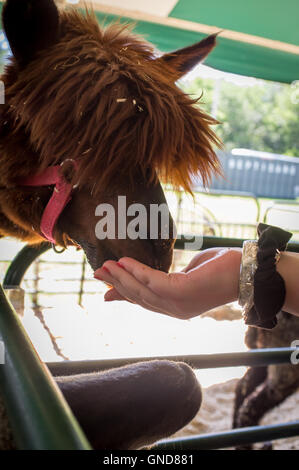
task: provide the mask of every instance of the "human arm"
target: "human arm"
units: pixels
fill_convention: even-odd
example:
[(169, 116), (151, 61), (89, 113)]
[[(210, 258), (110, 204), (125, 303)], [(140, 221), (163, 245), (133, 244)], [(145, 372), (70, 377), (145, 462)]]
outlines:
[[(118, 300), (127, 300), (140, 305), (147, 309), (183, 319), (192, 318), (210, 309), (238, 299), (239, 278), (242, 250), (237, 248), (213, 248), (201, 252), (194, 257), (189, 264), (182, 272), (167, 274), (148, 267), (130, 258), (122, 258), (119, 263), (108, 261), (95, 273), (95, 277), (114, 287), (105, 294), (105, 300), (109, 301)], [(285, 281), (286, 295), (283, 310), (293, 314), (299, 316), (299, 253), (283, 252), (277, 265), (277, 270)]]
[(283, 252), (277, 265), (277, 270), (284, 280), (286, 288), (286, 295), (283, 310), (293, 314), (299, 316), (299, 253)]
[(181, 272), (167, 274), (144, 265), (130, 258), (123, 258), (117, 263), (113, 261), (108, 261), (99, 269), (95, 273), (95, 277), (113, 286), (105, 295), (105, 300), (109, 301), (116, 300), (127, 300), (140, 305), (147, 309), (182, 319), (189, 319), (219, 305), (237, 300), (240, 266), (242, 250), (237, 248), (214, 248), (202, 252), (195, 256), (186, 268)]

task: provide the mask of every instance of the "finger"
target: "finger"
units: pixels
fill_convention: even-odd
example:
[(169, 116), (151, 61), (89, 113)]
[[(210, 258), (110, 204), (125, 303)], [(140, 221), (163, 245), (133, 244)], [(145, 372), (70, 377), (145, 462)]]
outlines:
[(113, 287), (105, 293), (104, 297), (105, 301), (112, 301), (116, 300), (119, 301), (124, 300), (128, 300), (120, 294), (119, 294), (117, 290)]
[[(136, 305), (136, 302), (134, 302), (123, 296), (115, 289), (117, 288), (113, 288), (106, 292), (104, 297), (105, 301), (127, 301), (131, 303)], [(175, 315), (173, 315), (169, 312), (167, 312), (161, 309), (156, 308), (153, 306), (143, 301), (139, 301), (137, 304), (144, 308), (153, 312), (175, 317)]]
[(113, 261), (109, 261), (104, 263), (103, 267), (97, 270), (95, 274), (95, 277), (103, 279), (113, 285), (120, 295), (136, 303), (141, 304), (146, 303), (156, 308), (165, 310), (165, 301), (150, 290), (147, 286), (143, 284), (119, 264)]
[(134, 259), (128, 257), (124, 257), (118, 260), (118, 265), (122, 267), (129, 273), (136, 278), (140, 282), (149, 288), (155, 291), (155, 285), (157, 285), (164, 281), (167, 276), (167, 273), (152, 268)]
[(181, 297), (181, 291), (185, 276), (184, 273), (167, 273), (149, 267), (131, 258), (126, 257), (119, 259), (118, 265), (121, 266), (137, 280), (156, 296), (162, 300), (163, 298), (163, 305), (166, 305), (165, 299), (169, 303)]
[[(139, 305), (149, 310), (177, 318), (184, 318), (183, 312), (178, 311), (176, 305), (177, 300), (181, 298), (182, 277), (186, 276), (179, 273), (175, 273), (171, 275), (150, 268), (130, 258), (122, 258), (118, 263), (111, 261), (105, 262), (104, 265), (95, 272), (95, 277), (101, 279), (105, 278), (109, 283), (113, 284), (119, 295), (130, 301)], [(141, 268), (141, 276), (143, 280), (147, 285), (144, 285), (124, 268), (130, 267), (136, 265), (137, 269), (132, 268), (132, 272), (139, 274), (138, 268)], [(156, 276), (162, 281), (158, 284), (153, 282), (144, 274), (145, 271), (150, 272), (154, 278)], [(152, 291), (148, 285), (154, 285), (156, 290), (162, 291), (162, 296)]]

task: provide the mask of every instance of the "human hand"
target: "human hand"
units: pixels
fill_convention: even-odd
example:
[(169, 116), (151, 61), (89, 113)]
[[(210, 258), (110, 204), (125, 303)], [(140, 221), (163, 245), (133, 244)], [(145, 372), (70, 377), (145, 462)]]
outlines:
[(114, 287), (105, 294), (105, 301), (126, 300), (140, 305), (146, 309), (182, 319), (189, 319), (215, 307), (236, 300), (238, 296), (238, 285), (242, 250), (237, 248), (213, 248), (201, 252), (195, 256), (183, 271), (169, 274), (153, 269), (131, 258), (121, 258), (119, 262), (107, 261), (95, 273), (95, 278), (103, 281)]

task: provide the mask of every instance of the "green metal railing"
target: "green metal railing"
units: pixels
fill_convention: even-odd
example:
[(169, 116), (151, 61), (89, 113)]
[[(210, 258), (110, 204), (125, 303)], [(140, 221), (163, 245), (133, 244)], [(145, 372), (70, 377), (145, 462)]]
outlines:
[(26, 272), (32, 263), (40, 256), (50, 249), (53, 246), (49, 243), (46, 242), (39, 245), (28, 245), (22, 248), (12, 261), (5, 275), (3, 282), (3, 288), (14, 287), (19, 287), (21, 283)]
[(243, 352), (239, 352), (215, 354), (187, 355), (158, 356), (148, 357), (139, 357), (98, 360), (72, 361), (53, 362), (47, 363), (48, 368), (54, 376), (86, 373), (96, 371), (102, 371), (124, 366), (131, 364), (153, 360), (167, 360), (179, 362), (185, 362), (195, 369), (207, 369), (244, 366), (259, 367), (266, 366), (270, 364), (277, 364), (290, 363), (291, 354), (297, 351), (299, 352), (296, 348), (287, 347), (285, 348), (277, 348), (259, 349)]
[[(288, 348), (253, 350), (247, 352), (235, 353), (182, 356), (113, 359), (98, 361), (68, 361), (44, 365), (40, 360), (29, 339), (16, 313), (7, 299), (1, 287), (0, 290), (0, 338), (4, 342), (6, 351), (5, 364), (0, 366), (0, 386), (7, 408), (9, 419), (18, 449), (91, 449), (89, 444), (53, 379), (53, 376), (104, 370), (132, 363), (154, 359), (167, 359), (175, 361), (183, 361), (198, 369), (239, 366), (263, 366), (271, 364), (290, 363), (290, 355), (297, 349)], [(260, 426), (233, 430), (233, 431), (162, 441), (156, 445), (155, 450), (170, 449), (214, 449), (284, 438), (299, 435), (299, 421), (273, 426)], [(51, 247), (47, 242), (37, 247), (27, 246), (22, 249), (8, 268), (4, 281), (4, 287), (18, 287), (32, 262)], [(229, 247), (242, 247), (243, 239), (228, 239), (213, 237), (203, 237), (202, 249), (218, 246)], [(187, 239), (181, 238), (176, 243), (176, 249), (183, 249)], [(299, 243), (290, 243), (287, 250), (299, 252)], [(197, 250), (201, 239), (198, 237), (194, 245)]]
[(4, 342), (5, 352), (5, 363), (0, 365), (0, 387), (4, 400), (15, 441), (19, 449), (50, 449), (65, 449), (69, 450), (80, 449), (91, 449), (88, 442), (47, 368), (40, 360), (27, 335), (18, 316), (7, 299), (5, 294), (0, 284), (0, 339)]
[(255, 443), (272, 441), (283, 438), (293, 437), (299, 435), (299, 421), (284, 424), (268, 426), (255, 426), (237, 429), (231, 431), (201, 435), (183, 438), (166, 440), (158, 442), (151, 450), (207, 450), (223, 449), (225, 448), (251, 444)]
[[(22, 248), (11, 263), (5, 275), (3, 282), (3, 288), (12, 287), (19, 287), (26, 272), (29, 267), (36, 259), (47, 251), (53, 246), (49, 243), (43, 243), (37, 246), (29, 245)], [(188, 238), (181, 236), (176, 241), (175, 248), (179, 250), (183, 250), (187, 242), (190, 246), (190, 250), (198, 251), (199, 247), (202, 249), (206, 249), (216, 247), (242, 247), (244, 239), (236, 238), (225, 238), (212, 236), (210, 237), (196, 237)], [(288, 244), (288, 251), (299, 252), (299, 242), (292, 242)], [(191, 247), (193, 243), (194, 248)]]

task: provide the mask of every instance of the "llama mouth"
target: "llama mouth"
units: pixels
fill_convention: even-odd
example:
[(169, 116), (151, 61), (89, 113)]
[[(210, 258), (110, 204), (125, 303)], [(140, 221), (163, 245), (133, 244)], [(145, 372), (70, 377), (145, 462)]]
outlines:
[(117, 261), (118, 259), (114, 254), (106, 249), (105, 250), (105, 256), (104, 256), (100, 253), (99, 252), (96, 246), (91, 243), (87, 241), (76, 241), (81, 247), (83, 250), (85, 254), (87, 260), (91, 267), (94, 271), (101, 267), (104, 262), (108, 260), (112, 260)]
[[(91, 243), (87, 241), (81, 241), (77, 240), (76, 242), (83, 250), (85, 254), (87, 260), (94, 272), (101, 267), (106, 261), (110, 260), (114, 261), (118, 261), (119, 257), (115, 256), (112, 251), (111, 251), (105, 246), (102, 252), (96, 246)], [(161, 256), (159, 259), (154, 262), (148, 259), (140, 260), (142, 262), (155, 269), (163, 271), (167, 273), (169, 270), (171, 264), (171, 260), (167, 260), (166, 262), (161, 261)]]

